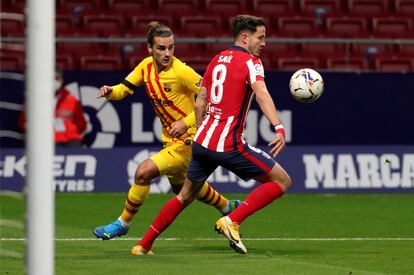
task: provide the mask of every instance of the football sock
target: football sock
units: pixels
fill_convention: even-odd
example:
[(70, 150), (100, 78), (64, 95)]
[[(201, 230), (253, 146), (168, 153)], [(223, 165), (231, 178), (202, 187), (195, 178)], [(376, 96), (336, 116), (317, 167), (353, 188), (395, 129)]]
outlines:
[(240, 224), (249, 216), (255, 212), (261, 209), (276, 199), (282, 196), (284, 192), (280, 186), (276, 183), (272, 182), (267, 182), (257, 187), (248, 195), (246, 199), (241, 205), (227, 216), (235, 223)]
[(155, 219), (150, 227), (142, 239), (137, 243), (146, 249), (150, 250), (156, 238), (171, 224), (186, 206), (175, 196), (166, 203), (162, 208)]
[(224, 213), (228, 211), (228, 200), (213, 188), (206, 181), (197, 196), (198, 200), (207, 204), (215, 207), (222, 213)]
[(150, 185), (142, 186), (143, 185), (138, 185), (134, 183), (131, 187), (129, 191), (125, 202), (123, 211), (121, 215), (118, 219), (122, 224), (124, 226), (129, 226), (133, 218), (138, 211), (139, 209), (146, 199), (148, 197), (150, 189)]

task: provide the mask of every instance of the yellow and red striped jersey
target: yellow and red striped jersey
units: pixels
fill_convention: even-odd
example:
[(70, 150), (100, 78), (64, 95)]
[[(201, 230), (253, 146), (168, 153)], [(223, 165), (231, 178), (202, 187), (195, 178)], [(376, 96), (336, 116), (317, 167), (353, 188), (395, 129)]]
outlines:
[[(194, 109), (195, 95), (199, 93), (201, 81), (201, 76), (188, 66), (177, 58), (173, 57), (172, 63), (170, 66), (159, 73), (156, 72), (152, 57), (150, 56), (141, 61), (131, 73), (127, 76), (123, 82), (113, 87), (113, 91), (107, 98), (110, 100), (118, 100), (122, 99), (129, 94), (133, 94), (136, 87), (144, 85), (155, 112), (162, 124), (162, 137), (164, 143), (177, 142), (187, 142), (192, 140), (196, 130)], [(179, 138), (172, 138), (168, 132), (172, 123), (178, 120), (183, 120), (189, 128), (187, 132)]]

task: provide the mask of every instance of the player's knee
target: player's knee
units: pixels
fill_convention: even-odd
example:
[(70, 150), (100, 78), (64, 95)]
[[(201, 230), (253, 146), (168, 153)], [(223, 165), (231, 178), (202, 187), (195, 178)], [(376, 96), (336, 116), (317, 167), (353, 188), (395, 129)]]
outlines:
[(135, 175), (135, 183), (141, 185), (148, 185), (152, 179), (153, 177), (150, 169), (145, 165), (139, 165), (136, 170)]
[(180, 192), (177, 196), (180, 201), (186, 206), (187, 206), (193, 202), (196, 197), (196, 194), (194, 194), (186, 192), (187, 193)]
[(285, 192), (291, 187), (292, 183), (292, 181), (289, 175), (287, 173), (286, 175), (282, 177), (282, 178), (279, 182), (279, 183), (281, 187), (284, 191)]

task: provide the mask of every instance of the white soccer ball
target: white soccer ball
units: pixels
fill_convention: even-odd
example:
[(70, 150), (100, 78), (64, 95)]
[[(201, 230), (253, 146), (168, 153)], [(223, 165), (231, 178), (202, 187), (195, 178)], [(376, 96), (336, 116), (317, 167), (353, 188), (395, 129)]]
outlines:
[(309, 68), (305, 68), (297, 71), (293, 74), (290, 80), (289, 88), (292, 95), (297, 101), (308, 103), (313, 102), (319, 98), (322, 94), (324, 89), (324, 83), (322, 78), (320, 74), (314, 70)]

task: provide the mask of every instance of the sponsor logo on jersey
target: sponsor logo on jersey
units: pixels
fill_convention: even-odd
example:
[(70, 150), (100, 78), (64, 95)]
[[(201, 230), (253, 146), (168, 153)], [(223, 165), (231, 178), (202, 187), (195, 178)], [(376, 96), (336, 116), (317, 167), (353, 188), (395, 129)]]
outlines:
[(172, 100), (158, 99), (151, 98), (151, 103), (152, 105), (157, 107), (162, 106), (170, 106), (170, 107), (174, 106), (174, 104)]
[(264, 77), (264, 69), (262, 65), (263, 64), (255, 64), (254, 66), (256, 74), (257, 75)]

